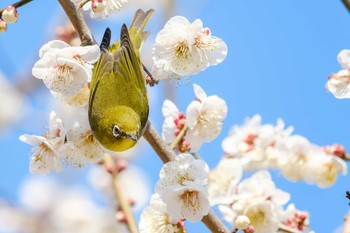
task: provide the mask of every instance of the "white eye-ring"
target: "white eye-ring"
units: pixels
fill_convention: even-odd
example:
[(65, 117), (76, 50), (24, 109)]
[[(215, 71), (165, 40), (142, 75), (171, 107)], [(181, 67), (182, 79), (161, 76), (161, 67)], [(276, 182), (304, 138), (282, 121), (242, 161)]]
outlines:
[(116, 125), (114, 125), (113, 128), (113, 136), (117, 138), (118, 138), (122, 135), (121, 134), (119, 127)]

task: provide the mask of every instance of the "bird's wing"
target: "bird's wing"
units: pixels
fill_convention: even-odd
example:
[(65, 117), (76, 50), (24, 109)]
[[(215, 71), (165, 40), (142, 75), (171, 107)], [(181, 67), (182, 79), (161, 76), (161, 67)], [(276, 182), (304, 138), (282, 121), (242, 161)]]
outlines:
[(143, 72), (142, 64), (140, 58), (139, 51), (135, 51), (135, 50), (129, 36), (128, 30), (125, 24), (122, 25), (120, 37), (121, 45), (120, 49), (114, 54), (114, 74), (121, 74), (115, 76), (119, 77), (123, 77), (128, 84), (135, 87), (132, 88), (138, 88), (140, 92), (146, 94), (146, 89), (145, 78)]
[(96, 85), (101, 78), (112, 71), (113, 67), (113, 55), (109, 52), (109, 48), (111, 37), (111, 31), (108, 27), (105, 32), (100, 46), (101, 54), (99, 59), (95, 65), (93, 70), (92, 79), (90, 83), (90, 88), (92, 92), (96, 87)]

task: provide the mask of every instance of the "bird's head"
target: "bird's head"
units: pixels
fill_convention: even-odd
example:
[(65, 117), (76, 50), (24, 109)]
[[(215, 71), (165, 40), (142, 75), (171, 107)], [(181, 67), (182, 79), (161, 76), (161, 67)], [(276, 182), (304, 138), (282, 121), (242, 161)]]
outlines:
[(132, 147), (136, 144), (139, 139), (141, 135), (140, 130), (141, 125), (139, 116), (135, 112), (134, 110), (128, 107), (124, 106), (119, 106), (114, 108), (102, 115), (100, 120), (101, 124), (96, 127), (97, 128), (92, 127), (93, 134), (102, 145), (109, 150), (116, 151), (123, 151), (128, 149)]

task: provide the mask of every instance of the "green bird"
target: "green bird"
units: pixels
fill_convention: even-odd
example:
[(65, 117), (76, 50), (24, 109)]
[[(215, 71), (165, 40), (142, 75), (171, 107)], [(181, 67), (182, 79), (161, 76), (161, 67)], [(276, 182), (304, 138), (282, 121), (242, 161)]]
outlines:
[(142, 135), (148, 119), (149, 111), (149, 106), (146, 87), (146, 83), (139, 51), (143, 42), (150, 33), (143, 31), (146, 25), (153, 12), (152, 9), (146, 12), (139, 10), (136, 12), (130, 27), (129, 31), (124, 23), (121, 28), (120, 39), (121, 40), (110, 46), (111, 35), (111, 31), (108, 27), (105, 32), (100, 46), (101, 52), (101, 56), (94, 66), (90, 88), (89, 108), (88, 115), (90, 126), (94, 137), (106, 148), (113, 151), (124, 151), (134, 146)]

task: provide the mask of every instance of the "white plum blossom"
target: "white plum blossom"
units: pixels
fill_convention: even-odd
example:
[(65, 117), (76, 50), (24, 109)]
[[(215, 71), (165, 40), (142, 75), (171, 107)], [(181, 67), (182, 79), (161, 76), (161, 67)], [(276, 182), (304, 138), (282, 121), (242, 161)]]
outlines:
[(79, 46), (73, 47), (63, 41), (53, 40), (42, 46), (39, 52), (40, 59), (35, 63), (31, 73), (38, 79), (42, 79), (44, 83), (51, 91), (60, 93), (63, 95), (71, 96), (76, 94), (80, 91), (91, 81), (92, 71), (92, 64), (98, 60), (100, 53), (99, 45), (83, 46)]
[(1, 15), (2, 19), (7, 23), (16, 23), (18, 19), (18, 14), (17, 10), (14, 6), (10, 5), (11, 6), (7, 6), (3, 11)]
[(343, 49), (345, 50), (340, 51), (337, 57), (338, 62), (343, 69), (350, 69), (350, 50), (349, 50)]
[(65, 129), (63, 125), (63, 121), (57, 117), (56, 113), (53, 110), (50, 115), (49, 131), (42, 136), (24, 134), (19, 137), (21, 141), (34, 146), (31, 153), (31, 158), (29, 168), (30, 172), (35, 174), (42, 175), (52, 172), (55, 169), (58, 173), (62, 168), (61, 160), (59, 152), (59, 148), (63, 145), (65, 138)]
[(191, 151), (197, 151), (204, 142), (209, 142), (216, 138), (221, 131), (222, 126), (222, 122), (225, 118), (227, 114), (227, 107), (226, 102), (222, 99), (215, 95), (207, 96), (203, 89), (199, 85), (194, 84), (194, 89), (196, 100), (191, 102), (187, 109), (186, 114), (187, 117), (186, 122), (187, 127), (188, 125), (188, 130), (186, 134), (186, 140), (190, 143), (191, 147)]
[(243, 230), (247, 228), (250, 224), (250, 220), (247, 216), (243, 215), (239, 215), (236, 219), (234, 223), (235, 227), (240, 230)]
[(238, 159), (228, 158), (224, 157), (213, 170), (210, 171), (209, 176), (208, 185), (208, 189), (210, 204), (212, 205), (228, 203), (233, 199), (232, 195), (233, 191), (240, 180), (243, 174), (242, 167)]
[(140, 218), (139, 227), (140, 233), (170, 233), (179, 232), (177, 228), (178, 228), (178, 221), (173, 219), (168, 215), (166, 206), (160, 198), (157, 193), (151, 196), (150, 204), (142, 212)]
[(227, 157), (235, 157), (240, 158), (245, 170), (246, 169), (255, 169), (266, 168), (276, 165), (276, 155), (273, 153), (265, 153), (270, 152), (269, 149), (273, 147), (277, 140), (284, 140), (293, 130), (291, 127), (284, 129), (284, 124), (282, 120), (277, 121), (277, 125), (275, 126), (268, 124), (261, 125), (261, 115), (256, 115), (251, 118), (246, 118), (244, 126), (234, 126), (228, 137), (223, 140), (222, 147)]
[(7, 24), (4, 20), (0, 19), (0, 33), (3, 33), (7, 31)]
[(311, 144), (305, 137), (298, 135), (293, 135), (283, 140), (276, 143), (275, 151), (281, 155), (279, 159), (279, 168), (281, 169), (283, 176), (287, 179), (291, 181), (297, 181), (304, 180), (308, 171), (308, 165), (310, 162), (310, 155), (313, 150), (317, 150), (314, 145)]
[(198, 73), (206, 69), (207, 67), (219, 64), (224, 60), (227, 54), (227, 46), (221, 39), (211, 36), (211, 31), (207, 28), (203, 28), (203, 24), (201, 20), (197, 19), (191, 24), (185, 17), (179, 16), (175, 16), (168, 20), (164, 27), (157, 35), (155, 40), (155, 44), (153, 48), (153, 59), (154, 63), (153, 72), (153, 76), (156, 80), (172, 78), (187, 77)]
[(250, 222), (254, 229), (254, 233), (258, 233), (277, 232), (279, 225), (281, 217), (281, 215), (277, 214), (280, 212), (275, 210), (277, 208), (274, 204), (269, 201), (265, 200), (266, 201), (256, 202), (258, 203), (253, 203), (247, 206), (244, 212), (245, 215), (249, 218)]
[(290, 198), (290, 194), (276, 188), (274, 183), (269, 172), (264, 170), (256, 172), (252, 177), (247, 178), (240, 182), (237, 186), (236, 196), (235, 198), (239, 201), (249, 201), (254, 199), (257, 200), (268, 200), (273, 203), (281, 206), (287, 203)]
[(307, 169), (305, 173), (305, 180), (311, 184), (316, 183), (319, 187), (323, 188), (327, 188), (333, 185), (337, 179), (338, 174), (346, 175), (347, 171), (347, 166), (345, 161), (336, 156), (328, 155), (322, 150), (320, 149), (314, 151), (310, 155), (310, 160)]
[[(120, 11), (122, 7), (124, 7), (127, 2), (128, 4), (128, 0), (91, 0), (91, 2), (84, 5), (83, 8), (86, 11), (90, 11), (90, 17), (93, 18), (98, 18), (102, 19), (106, 18), (111, 14), (116, 13)], [(71, 0), (72, 2), (80, 4), (79, 3), (83, 0)]]
[(208, 214), (209, 210), (209, 202), (206, 188), (203, 186), (207, 184), (208, 171), (209, 169), (207, 165), (204, 161), (195, 159), (189, 154), (180, 154), (176, 159), (165, 164), (160, 171), (160, 178), (156, 185), (156, 191), (162, 200), (167, 206), (167, 211), (170, 217), (175, 220), (186, 219), (191, 222), (196, 222), (201, 220), (204, 215)]
[(341, 70), (335, 74), (333, 74), (328, 78), (328, 82), (326, 83), (326, 87), (335, 97), (340, 99), (345, 98), (350, 98), (350, 50), (345, 50), (340, 51), (337, 57), (337, 59), (339, 63), (342, 68), (342, 70)]
[(345, 98), (350, 98), (350, 84), (349, 86), (350, 80), (350, 71), (346, 69), (347, 70), (341, 70), (337, 73), (330, 76), (326, 85), (326, 87), (335, 97), (340, 99)]

